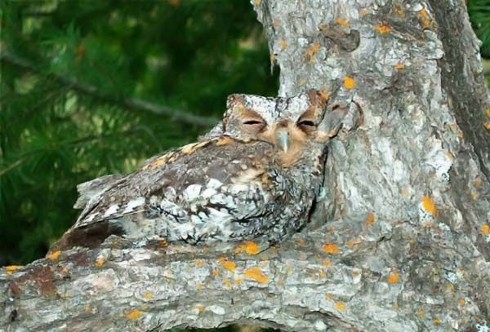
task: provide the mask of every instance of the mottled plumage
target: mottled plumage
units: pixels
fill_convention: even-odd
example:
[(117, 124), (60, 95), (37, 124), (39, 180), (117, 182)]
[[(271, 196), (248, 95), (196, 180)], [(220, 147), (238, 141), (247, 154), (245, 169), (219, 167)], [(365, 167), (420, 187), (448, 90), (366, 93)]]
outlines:
[(68, 248), (76, 245), (89, 246), (97, 245), (110, 234), (122, 235), (129, 238), (145, 238), (160, 237), (170, 241), (184, 240), (191, 243), (265, 238), (272, 243), (276, 243), (297, 230), (306, 223), (323, 179), (323, 168), (326, 156), (326, 142), (337, 132), (344, 110), (326, 111), (326, 101), (317, 90), (310, 90), (302, 94), (289, 98), (271, 98), (249, 95), (233, 95), (229, 97), (223, 121), (197, 143), (190, 144), (149, 160), (137, 171), (126, 176), (117, 175), (100, 178), (78, 186), (81, 195), (75, 206), (84, 210), (75, 224), (58, 243), (57, 248)]

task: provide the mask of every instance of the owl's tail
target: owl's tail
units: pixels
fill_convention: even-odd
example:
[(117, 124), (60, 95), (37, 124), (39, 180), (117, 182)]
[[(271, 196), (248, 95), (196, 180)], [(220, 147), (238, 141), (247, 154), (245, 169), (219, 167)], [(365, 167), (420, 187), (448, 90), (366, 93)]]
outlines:
[(79, 247), (94, 248), (99, 246), (106, 239), (111, 235), (115, 235), (120, 236), (124, 235), (124, 231), (120, 223), (110, 220), (106, 220), (84, 227), (71, 229), (67, 232), (57, 241), (51, 246), (48, 254), (60, 250), (62, 251), (70, 249), (74, 247)]

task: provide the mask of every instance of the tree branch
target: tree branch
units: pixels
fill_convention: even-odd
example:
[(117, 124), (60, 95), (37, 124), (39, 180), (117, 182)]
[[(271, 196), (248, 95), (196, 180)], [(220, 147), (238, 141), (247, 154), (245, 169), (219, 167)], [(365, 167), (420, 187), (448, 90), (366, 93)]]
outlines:
[[(73, 90), (104, 102), (118, 105), (125, 108), (135, 111), (141, 111), (168, 116), (173, 121), (179, 121), (184, 123), (202, 127), (210, 127), (218, 122), (217, 118), (196, 115), (180, 110), (161, 105), (157, 105), (137, 98), (122, 98), (101, 93), (97, 87), (81, 83), (71, 78), (55, 74), (49, 74), (48, 76), (65, 86)], [(0, 61), (22, 68), (26, 70), (40, 74), (46, 74), (34, 64), (9, 53), (4, 52), (0, 57)]]
[[(466, 278), (451, 282), (437, 278), (427, 278), (426, 274), (436, 268), (443, 268), (446, 263), (433, 260), (433, 253), (444, 249), (437, 243), (432, 243), (422, 252), (412, 252), (410, 235), (418, 229), (408, 223), (397, 224), (393, 230), (382, 232), (374, 236), (369, 229), (359, 230), (359, 220), (344, 220), (327, 224), (318, 230), (297, 234), (277, 248), (271, 248), (253, 256), (256, 246), (251, 243), (232, 244), (223, 243), (207, 247), (176, 245), (155, 242), (142, 247), (113, 236), (100, 249), (90, 250), (80, 248), (52, 254), (25, 267), (7, 267), (0, 270), (0, 330), (56, 330), (66, 328), (74, 331), (120, 329), (141, 331), (166, 329), (185, 326), (207, 328), (254, 320), (265, 326), (291, 331), (367, 331), (398, 331), (402, 326), (423, 327), (437, 317), (447, 319), (449, 313), (463, 330), (485, 316), (471, 300), (473, 289), (488, 281), (488, 276), (477, 274), (480, 259), (474, 259), (465, 266)], [(399, 254), (399, 248), (418, 257), (414, 267), (397, 269), (381, 268), (386, 262), (376, 260)], [(472, 250), (467, 237), (463, 237), (461, 246), (453, 248), (448, 261), (467, 255), (467, 250)], [(465, 323), (459, 301), (453, 301), (455, 293), (446, 289), (453, 284), (459, 297), (466, 299), (464, 312), (471, 312), (472, 321)], [(360, 239), (370, 237), (352, 244), (336, 246), (339, 238), (346, 240), (357, 226)], [(421, 311), (430, 318), (428, 322), (418, 316)], [(423, 241), (431, 235), (426, 233), (419, 240)]]

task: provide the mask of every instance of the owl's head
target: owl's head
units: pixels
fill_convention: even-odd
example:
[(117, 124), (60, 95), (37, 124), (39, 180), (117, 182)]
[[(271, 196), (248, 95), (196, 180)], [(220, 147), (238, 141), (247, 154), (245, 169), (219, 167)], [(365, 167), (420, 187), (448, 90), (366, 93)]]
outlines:
[(309, 149), (323, 147), (328, 140), (337, 133), (342, 119), (345, 114), (345, 109), (331, 105), (327, 105), (327, 100), (318, 90), (309, 90), (294, 97), (282, 98), (271, 98), (253, 95), (235, 94), (228, 97), (227, 108), (223, 121), (223, 134), (244, 140), (262, 140), (270, 143), (277, 149), (280, 156), (294, 159)]

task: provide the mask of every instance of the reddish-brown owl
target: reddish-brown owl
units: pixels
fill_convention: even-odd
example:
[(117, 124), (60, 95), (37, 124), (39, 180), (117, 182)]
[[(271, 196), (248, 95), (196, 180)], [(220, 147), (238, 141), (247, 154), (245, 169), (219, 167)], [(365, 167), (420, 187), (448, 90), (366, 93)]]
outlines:
[(159, 237), (171, 241), (181, 240), (192, 243), (264, 238), (271, 243), (277, 243), (303, 226), (307, 221), (323, 180), (323, 169), (327, 152), (327, 142), (338, 130), (344, 111), (327, 106), (327, 102), (317, 90), (311, 90), (289, 98), (269, 98), (253, 95), (235, 94), (228, 97), (227, 110), (222, 121), (198, 143), (190, 144), (151, 159), (135, 172), (125, 176), (120, 175), (104, 177), (79, 185), (81, 196), (75, 207), (84, 208), (79, 218), (57, 244), (58, 249), (76, 246), (95, 246), (109, 235), (114, 234), (136, 239)]

